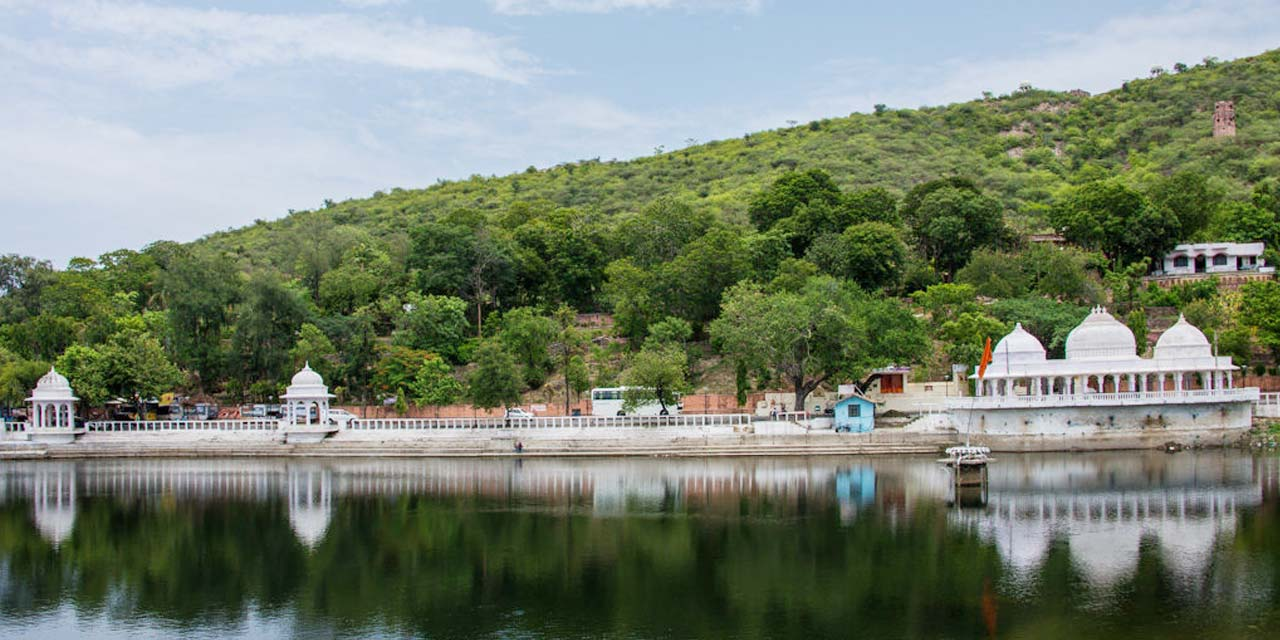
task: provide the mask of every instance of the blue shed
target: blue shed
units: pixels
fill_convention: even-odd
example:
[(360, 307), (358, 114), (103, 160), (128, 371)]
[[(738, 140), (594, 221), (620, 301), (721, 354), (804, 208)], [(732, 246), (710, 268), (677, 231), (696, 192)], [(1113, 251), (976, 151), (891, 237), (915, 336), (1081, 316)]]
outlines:
[(874, 402), (860, 395), (852, 395), (837, 402), (834, 409), (834, 427), (836, 432), (850, 432), (859, 433), (871, 431), (874, 427), (874, 420), (875, 406)]

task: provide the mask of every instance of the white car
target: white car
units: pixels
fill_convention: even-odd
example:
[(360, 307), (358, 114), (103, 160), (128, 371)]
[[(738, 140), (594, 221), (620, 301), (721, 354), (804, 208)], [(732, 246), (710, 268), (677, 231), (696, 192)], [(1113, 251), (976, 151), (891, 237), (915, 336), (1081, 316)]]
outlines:
[(505, 414), (507, 418), (533, 418), (537, 416), (519, 407), (507, 408)]
[(353, 426), (359, 418), (357, 416), (345, 410), (339, 409), (329, 409), (329, 422), (336, 425), (341, 428), (347, 428)]

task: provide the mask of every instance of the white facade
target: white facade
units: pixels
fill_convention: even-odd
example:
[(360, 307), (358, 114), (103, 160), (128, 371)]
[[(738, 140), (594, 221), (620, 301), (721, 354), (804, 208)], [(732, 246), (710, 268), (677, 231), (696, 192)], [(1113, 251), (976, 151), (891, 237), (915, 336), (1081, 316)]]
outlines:
[(321, 376), (309, 367), (309, 361), (303, 369), (294, 375), (289, 386), (281, 397), (285, 404), (282, 419), (289, 425), (308, 426), (329, 425), (329, 400), (335, 396), (330, 394)]
[(68, 379), (51, 367), (50, 371), (41, 377), (31, 395), (26, 401), (30, 403), (30, 422), (27, 433), (30, 438), (39, 442), (54, 443), (69, 443), (74, 441), (76, 435), (82, 432), (75, 424), (75, 404), (78, 399), (74, 395)]
[(1182, 244), (1178, 245), (1164, 257), (1162, 271), (1163, 275), (1187, 275), (1203, 273), (1259, 272), (1266, 273), (1273, 272), (1275, 268), (1266, 265), (1263, 259), (1264, 243), (1214, 243)]
[(1133, 332), (1099, 306), (1067, 336), (1065, 359), (1049, 360), (1038, 340), (1019, 325), (996, 345), (984, 376), (979, 378), (975, 369), (976, 397), (952, 400), (953, 419), (957, 429), (1000, 434), (1087, 434), (1123, 430), (1249, 428), (1252, 418), (1252, 402), (1258, 400), (1257, 388), (1236, 388), (1231, 357), (1216, 357), (1205, 335), (1182, 318), (1159, 338), (1152, 358), (1138, 357)]

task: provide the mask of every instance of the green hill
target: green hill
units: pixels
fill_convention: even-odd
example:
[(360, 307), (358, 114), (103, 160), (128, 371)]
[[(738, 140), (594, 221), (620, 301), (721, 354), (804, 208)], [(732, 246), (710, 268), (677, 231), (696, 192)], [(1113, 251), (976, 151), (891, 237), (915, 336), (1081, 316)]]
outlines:
[[(293, 238), (314, 224), (355, 226), (381, 237), (393, 236), (417, 224), (463, 208), (498, 214), (514, 203), (543, 201), (609, 215), (636, 210), (660, 196), (676, 196), (729, 222), (745, 222), (748, 199), (787, 169), (822, 168), (843, 188), (882, 187), (898, 195), (924, 181), (953, 174), (970, 178), (1004, 204), (1009, 221), (1024, 232), (1048, 230), (1044, 214), (1062, 186), (1097, 172), (1155, 174), (1191, 169), (1213, 178), (1232, 196), (1244, 196), (1255, 181), (1280, 174), (1280, 50), (1221, 64), (1210, 61), (1177, 73), (1130, 81), (1121, 88), (1095, 96), (1025, 87), (1011, 95), (939, 107), (893, 110), (820, 120), (790, 128), (762, 132), (627, 161), (584, 160), (503, 177), (481, 177), (440, 183), (424, 189), (403, 189), (333, 204), (321, 210), (297, 212), (281, 220), (209, 236), (206, 244), (289, 270)], [(1213, 139), (1211, 131), (1214, 103), (1221, 100), (1234, 100), (1240, 129), (1235, 139)]]
[[(1219, 336), (1222, 349), (1261, 369), (1280, 348), (1280, 283), (1220, 293), (1213, 282), (1166, 292), (1141, 287), (1148, 259), (1189, 238), (1280, 241), (1280, 51), (1253, 58), (1178, 68), (1097, 96), (1030, 88), (950, 106), (859, 113), (621, 162), (581, 161), (504, 177), (479, 177), (340, 202), (182, 244), (160, 241), (145, 249), (74, 260), (64, 272), (34, 258), (0, 255), (0, 402), (18, 403), (51, 362), (67, 374), (85, 402), (160, 394), (175, 389), (222, 394), (227, 400), (270, 399), (302, 362), (313, 363), (344, 401), (371, 401), (391, 395), (429, 405), (446, 404), (467, 394), (481, 404), (501, 405), (522, 391), (558, 403), (566, 390), (623, 383), (638, 388), (735, 390), (788, 387), (798, 396), (829, 381), (856, 379), (870, 367), (909, 363), (934, 376), (977, 358), (982, 342), (1020, 321), (1053, 351), (1091, 304), (1111, 304), (1140, 336), (1172, 306)], [(1238, 135), (1212, 137), (1214, 104), (1234, 101)], [(574, 330), (574, 312), (611, 311), (613, 326)], [(1071, 245), (1062, 250), (1023, 241), (1029, 233), (1060, 231)]]

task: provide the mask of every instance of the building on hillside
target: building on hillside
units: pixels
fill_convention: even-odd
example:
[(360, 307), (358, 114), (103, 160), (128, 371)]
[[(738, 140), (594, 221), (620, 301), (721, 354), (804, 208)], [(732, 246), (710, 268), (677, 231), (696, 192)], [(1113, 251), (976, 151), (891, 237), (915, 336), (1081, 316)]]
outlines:
[(1156, 275), (1177, 276), (1183, 275), (1247, 272), (1274, 273), (1274, 267), (1267, 266), (1262, 256), (1265, 248), (1264, 243), (1236, 243), (1222, 242), (1214, 243), (1179, 244), (1164, 257), (1162, 269)]
[(833, 415), (834, 431), (841, 432), (862, 433), (871, 431), (874, 427), (875, 413), (875, 403), (860, 395), (854, 394), (840, 400), (835, 405)]
[(1236, 134), (1236, 115), (1233, 101), (1216, 101), (1213, 122), (1213, 137), (1234, 137)]
[(981, 379), (974, 371), (975, 397), (951, 400), (953, 426), (962, 431), (1000, 435), (1104, 436), (1129, 434), (1201, 436), (1242, 432), (1251, 427), (1252, 405), (1259, 397), (1259, 389), (1235, 387), (1236, 368), (1230, 357), (1217, 357), (1203, 333), (1182, 318), (1158, 338), (1152, 359), (1138, 356), (1133, 332), (1099, 306), (1067, 336), (1065, 359), (1048, 359), (1041, 343), (1019, 324), (993, 348), (992, 360)]
[(925, 413), (944, 409), (948, 397), (963, 395), (962, 383), (958, 379), (921, 382), (910, 382), (911, 367), (888, 367), (872, 371), (868, 378), (858, 385), (841, 385), (839, 390), (842, 397), (857, 392), (876, 403), (881, 413), (892, 411), (907, 414)]

